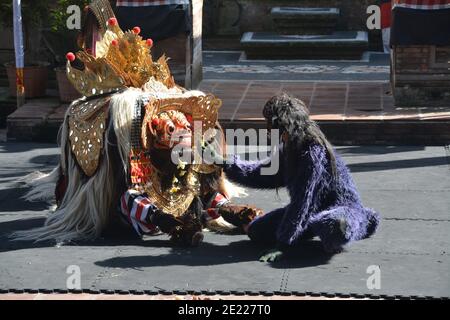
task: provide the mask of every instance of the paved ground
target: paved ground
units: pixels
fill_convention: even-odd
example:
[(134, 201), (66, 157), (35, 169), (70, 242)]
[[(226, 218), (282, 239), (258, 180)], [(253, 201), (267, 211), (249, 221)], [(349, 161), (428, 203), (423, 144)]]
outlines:
[(399, 121), (450, 121), (450, 107), (418, 107), (403, 108), (395, 106), (388, 82), (348, 81), (316, 81), (306, 82), (302, 81), (220, 80), (209, 79), (202, 82), (200, 86), (200, 90), (213, 93), (222, 100), (223, 104), (218, 115), (222, 121), (236, 122), (251, 121), (265, 123), (261, 111), (265, 102), (273, 96), (281, 92), (286, 92), (304, 101), (310, 110), (311, 118), (317, 121), (355, 122), (362, 121), (382, 122)]
[[(0, 150), (0, 289), (66, 289), (67, 271), (68, 265), (78, 265), (81, 269), (81, 286), (86, 289), (137, 290), (196, 290), (310, 292), (435, 296), (450, 296), (450, 239), (448, 235), (450, 231), (450, 151), (443, 147), (338, 147), (350, 167), (366, 205), (376, 208), (383, 216), (381, 227), (375, 237), (354, 244), (341, 254), (333, 256), (324, 255), (317, 240), (295, 249), (286, 261), (273, 265), (258, 262), (257, 258), (264, 248), (255, 246), (244, 236), (207, 233), (203, 245), (194, 249), (172, 249), (164, 235), (140, 241), (131, 239), (110, 238), (88, 243), (58, 247), (49, 244), (15, 243), (6, 239), (5, 235), (12, 230), (24, 229), (42, 224), (48, 206), (42, 203), (29, 204), (18, 199), (25, 192), (13, 183), (20, 176), (35, 169), (48, 170), (56, 161), (57, 149), (52, 145), (20, 143), (2, 143)], [(286, 203), (286, 195), (282, 190), (279, 197), (269, 191), (251, 191), (249, 198), (242, 200), (269, 210)], [(369, 290), (366, 285), (367, 267), (377, 264), (381, 269), (381, 290)]]

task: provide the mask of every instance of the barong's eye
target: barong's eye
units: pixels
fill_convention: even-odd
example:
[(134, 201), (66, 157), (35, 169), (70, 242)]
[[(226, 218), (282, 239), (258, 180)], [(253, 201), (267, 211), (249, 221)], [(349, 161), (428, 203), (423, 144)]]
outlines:
[(170, 133), (171, 134), (175, 131), (175, 127), (172, 123), (168, 123), (166, 127), (166, 132)]

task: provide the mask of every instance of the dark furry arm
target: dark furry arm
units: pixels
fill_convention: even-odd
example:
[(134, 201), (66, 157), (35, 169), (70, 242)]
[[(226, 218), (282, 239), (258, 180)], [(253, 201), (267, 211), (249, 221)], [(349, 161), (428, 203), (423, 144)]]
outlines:
[(243, 161), (237, 156), (235, 156), (223, 167), (227, 177), (232, 181), (248, 187), (266, 189), (283, 187), (284, 183), (282, 173), (282, 168), (280, 164), (275, 175), (265, 175), (261, 173), (262, 167), (270, 165), (270, 161), (281, 161), (281, 156), (279, 159), (269, 158), (259, 161)]

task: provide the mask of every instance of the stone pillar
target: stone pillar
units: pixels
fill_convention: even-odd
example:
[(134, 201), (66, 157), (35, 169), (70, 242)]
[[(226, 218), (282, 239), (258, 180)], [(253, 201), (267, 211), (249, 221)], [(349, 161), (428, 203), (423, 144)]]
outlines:
[(154, 58), (157, 58), (163, 54), (170, 58), (169, 64), (176, 83), (189, 89), (196, 89), (202, 79), (202, 18), (203, 0), (190, 0), (189, 11), (191, 18), (191, 35), (186, 35), (182, 34), (166, 39), (159, 41), (155, 46), (153, 53)]

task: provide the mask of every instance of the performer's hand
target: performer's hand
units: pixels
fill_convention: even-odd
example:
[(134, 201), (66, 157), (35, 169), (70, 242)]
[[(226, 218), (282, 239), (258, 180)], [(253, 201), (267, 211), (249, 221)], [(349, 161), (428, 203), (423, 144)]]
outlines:
[[(260, 209), (255, 207), (243, 205), (237, 205), (227, 204), (219, 208), (219, 214), (228, 222), (236, 226), (242, 226), (242, 227), (246, 226), (258, 216), (263, 214), (263, 211)], [(244, 229), (245, 233), (247, 231)]]
[(281, 260), (283, 258), (284, 254), (280, 249), (272, 249), (267, 251), (260, 257), (259, 261), (264, 262), (277, 262)]
[(212, 144), (209, 144), (205, 142), (202, 142), (202, 146), (201, 144), (202, 150), (203, 160), (208, 163), (211, 163), (218, 166), (224, 166), (226, 162), (226, 159), (225, 159), (217, 152)]

